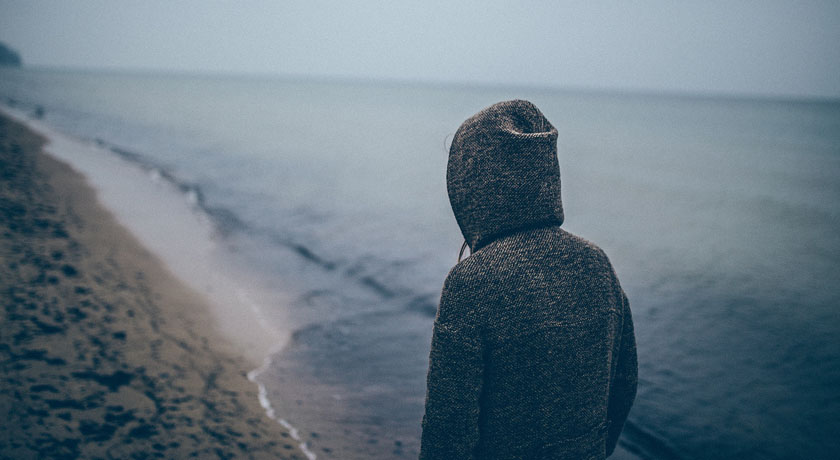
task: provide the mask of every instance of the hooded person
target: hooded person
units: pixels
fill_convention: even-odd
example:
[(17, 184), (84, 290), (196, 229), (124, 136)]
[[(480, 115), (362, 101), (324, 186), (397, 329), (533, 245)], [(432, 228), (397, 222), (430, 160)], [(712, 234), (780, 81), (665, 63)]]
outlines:
[(627, 299), (606, 254), (597, 246), (560, 228), (563, 221), (557, 153), (557, 131), (531, 102), (516, 100), (494, 104), (466, 120), (454, 135), (449, 155), (447, 185), (451, 206), (471, 255), (456, 265), (446, 277), (433, 330), (420, 458), (424, 460), (491, 459), (603, 459), (613, 452), (637, 391), (637, 364), (633, 324)]

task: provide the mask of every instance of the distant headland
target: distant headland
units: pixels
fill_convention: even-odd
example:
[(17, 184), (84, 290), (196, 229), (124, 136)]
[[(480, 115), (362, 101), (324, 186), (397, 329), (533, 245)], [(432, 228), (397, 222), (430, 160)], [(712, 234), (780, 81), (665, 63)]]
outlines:
[(22, 60), (19, 54), (14, 50), (5, 45), (4, 43), (0, 42), (0, 66), (17, 67), (22, 67)]

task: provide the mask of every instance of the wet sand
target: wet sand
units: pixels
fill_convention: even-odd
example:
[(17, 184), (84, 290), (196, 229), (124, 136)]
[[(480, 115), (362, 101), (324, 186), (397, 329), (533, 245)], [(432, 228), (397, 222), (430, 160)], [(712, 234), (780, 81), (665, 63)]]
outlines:
[(0, 341), (0, 415), (4, 425), (0, 431), (0, 458), (256, 458), (305, 459), (286, 429), (266, 416), (258, 400), (257, 389), (245, 374), (256, 365), (219, 333), (204, 299), (174, 278), (157, 258), (147, 251), (97, 203), (95, 194), (81, 175), (41, 151), (44, 140), (5, 116), (0, 116)]

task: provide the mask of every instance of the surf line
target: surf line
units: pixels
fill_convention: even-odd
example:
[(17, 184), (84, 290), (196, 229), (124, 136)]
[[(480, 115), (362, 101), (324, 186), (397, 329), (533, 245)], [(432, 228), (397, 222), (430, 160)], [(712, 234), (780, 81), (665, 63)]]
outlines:
[[(260, 405), (263, 407), (267, 416), (287, 429), (292, 439), (297, 442), (300, 449), (309, 460), (316, 460), (316, 454), (310, 450), (307, 442), (303, 441), (300, 435), (299, 430), (286, 420), (278, 417), (267, 395), (267, 390), (264, 384), (256, 379), (272, 365), (272, 356), (283, 348), (286, 344), (285, 341), (273, 346), (264, 357), (262, 365), (256, 369), (252, 370), (247, 373), (247, 378), (258, 386), (258, 397)], [(245, 292), (240, 290), (238, 293), (241, 300), (245, 300), (252, 308), (260, 323), (263, 327), (267, 327), (267, 322), (258, 306), (253, 302)]]
[(265, 385), (257, 381), (257, 377), (270, 367), (272, 362), (271, 357), (273, 353), (278, 352), (281, 347), (274, 347), (264, 359), (263, 364), (258, 368), (248, 372), (247, 378), (258, 386), (258, 398), (261, 405), (264, 409), (267, 416), (281, 425), (289, 431), (291, 438), (297, 442), (300, 449), (309, 460), (316, 460), (316, 454), (310, 450), (307, 442), (303, 441), (300, 435), (299, 430), (286, 420), (277, 416), (273, 407), (267, 396), (267, 391)]

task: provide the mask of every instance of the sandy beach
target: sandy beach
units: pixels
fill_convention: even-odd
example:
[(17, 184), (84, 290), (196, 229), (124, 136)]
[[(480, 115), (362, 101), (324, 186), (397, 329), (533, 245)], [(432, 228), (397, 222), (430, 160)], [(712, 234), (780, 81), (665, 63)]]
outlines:
[(305, 458), (288, 431), (265, 415), (254, 384), (245, 375), (257, 365), (219, 333), (204, 298), (181, 283), (99, 204), (83, 176), (41, 151), (44, 140), (8, 117), (0, 116), (0, 302), (0, 367), (4, 381), (0, 390), (0, 414), (4, 425), (0, 435), (0, 457), (7, 458)]

